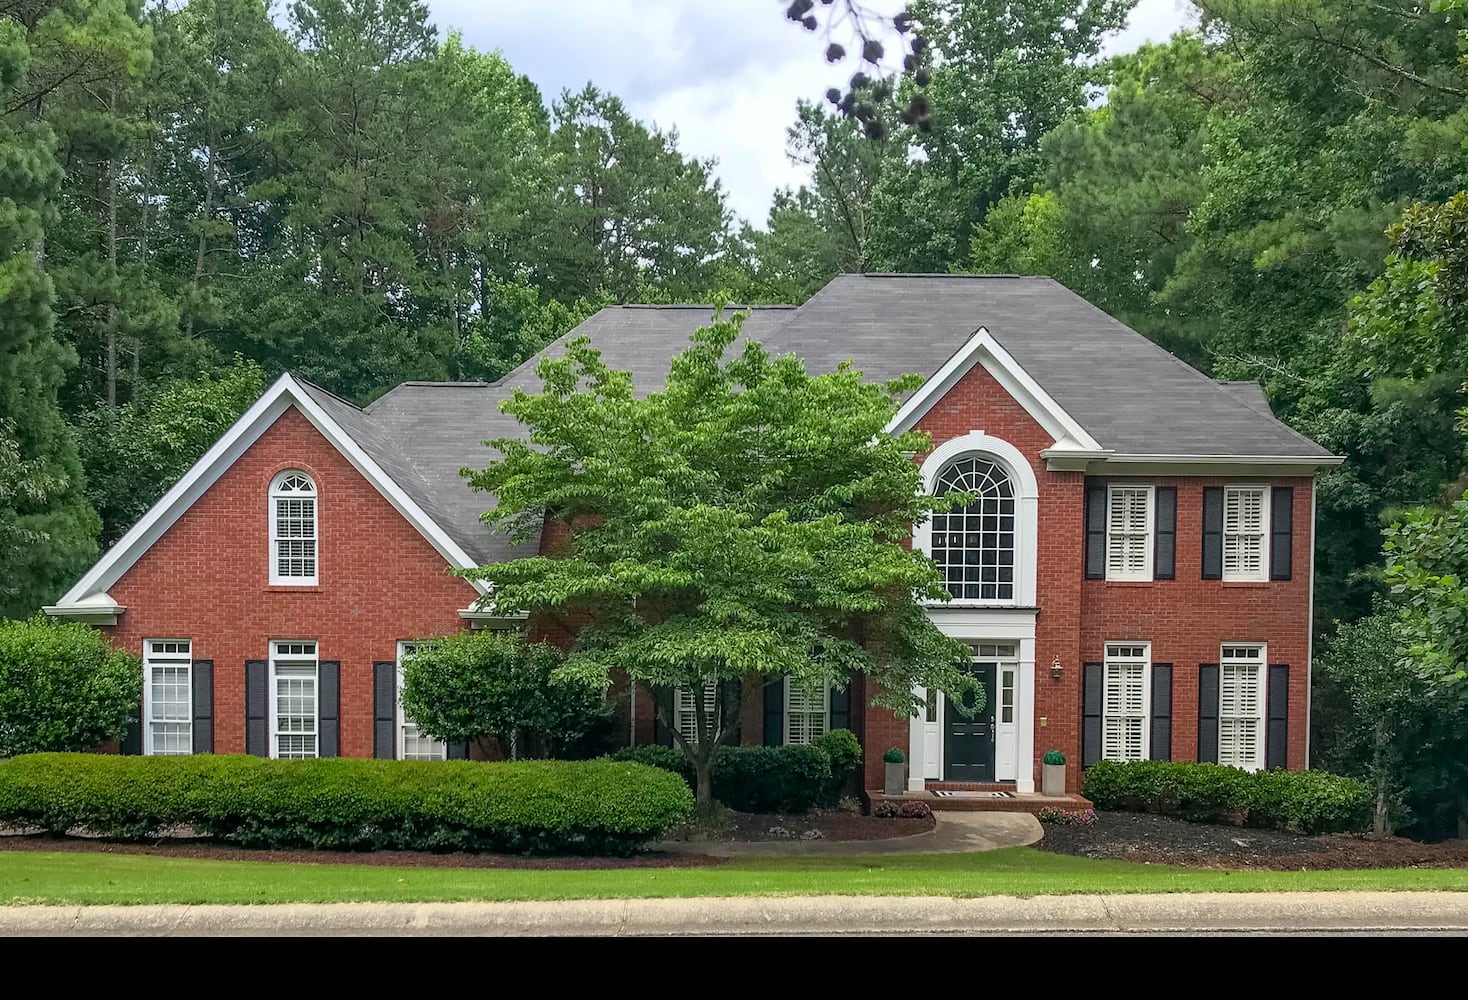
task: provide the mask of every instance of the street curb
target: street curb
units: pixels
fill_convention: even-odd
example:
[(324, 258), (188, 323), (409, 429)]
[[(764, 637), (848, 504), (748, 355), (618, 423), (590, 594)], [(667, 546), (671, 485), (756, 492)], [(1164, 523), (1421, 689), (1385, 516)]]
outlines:
[(754, 897), (482, 903), (93, 906), (0, 907), (0, 935), (114, 935), (139, 936), (204, 935), (353, 935), (496, 936), (872, 935), (902, 933), (1045, 934), (1178, 934), (1468, 932), (1468, 892), (1318, 892), (1314, 893), (1227, 893), (956, 898), (840, 896), (806, 897)]

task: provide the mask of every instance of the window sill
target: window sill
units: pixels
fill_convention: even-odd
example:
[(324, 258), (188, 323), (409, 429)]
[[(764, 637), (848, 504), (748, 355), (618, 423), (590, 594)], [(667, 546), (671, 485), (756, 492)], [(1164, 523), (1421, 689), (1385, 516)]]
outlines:
[(264, 592), (314, 593), (323, 590), (319, 584), (304, 584), (300, 585), (286, 584), (271, 584), (264, 587)]
[(1152, 580), (1106, 580), (1102, 582), (1109, 588), (1152, 588), (1158, 581)]
[(1270, 587), (1271, 581), (1221, 581), (1223, 587), (1231, 589), (1264, 589)]

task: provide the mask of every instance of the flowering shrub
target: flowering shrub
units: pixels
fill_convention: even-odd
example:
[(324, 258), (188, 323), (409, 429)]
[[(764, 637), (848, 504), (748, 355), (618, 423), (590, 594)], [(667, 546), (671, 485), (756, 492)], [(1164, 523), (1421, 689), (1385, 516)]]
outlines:
[(932, 817), (932, 811), (927, 803), (915, 800), (903, 801), (898, 807), (897, 818), (928, 818)]
[(1050, 807), (1041, 810), (1038, 815), (1040, 822), (1050, 824), (1088, 827), (1093, 825), (1097, 819), (1094, 809), (1088, 808), (1080, 810), (1072, 810)]
[(899, 815), (900, 807), (899, 802), (888, 800), (882, 800), (873, 804), (871, 814), (873, 817), (882, 818), (894, 818)]

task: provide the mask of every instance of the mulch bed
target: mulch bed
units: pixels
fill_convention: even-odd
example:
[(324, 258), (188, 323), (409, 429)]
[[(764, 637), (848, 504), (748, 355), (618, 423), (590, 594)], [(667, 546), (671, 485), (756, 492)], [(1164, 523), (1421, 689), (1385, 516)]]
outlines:
[(1281, 871), (1386, 868), (1468, 868), (1468, 841), (1458, 840), (1429, 845), (1401, 838), (1378, 840), (1342, 834), (1310, 836), (1282, 832), (1186, 822), (1180, 819), (1146, 814), (1097, 811), (1094, 826), (1082, 827), (1044, 824), (1044, 839), (1036, 846), (1044, 851), (1075, 856), (1222, 870), (1272, 870)]
[(703, 867), (727, 863), (727, 859), (698, 855), (652, 851), (625, 858), (613, 857), (539, 856), (391, 851), (357, 852), (302, 850), (251, 850), (199, 840), (159, 841), (144, 844), (122, 843), (83, 837), (54, 838), (45, 836), (11, 835), (0, 836), (0, 850), (129, 854), (222, 861), (246, 861), (435, 868), (560, 870)]
[(686, 840), (695, 839), (728, 842), (762, 842), (791, 840), (822, 841), (863, 841), (902, 837), (926, 832), (933, 829), (936, 821), (931, 817), (916, 819), (880, 818), (840, 809), (814, 811), (804, 814), (760, 814), (731, 812), (728, 824), (716, 830), (705, 828), (681, 828), (670, 835), (669, 840)]

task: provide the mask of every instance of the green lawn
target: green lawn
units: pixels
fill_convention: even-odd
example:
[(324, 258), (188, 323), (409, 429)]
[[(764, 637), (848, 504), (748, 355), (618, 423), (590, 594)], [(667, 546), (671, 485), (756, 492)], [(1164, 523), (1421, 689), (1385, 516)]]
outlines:
[(829, 894), (978, 896), (1106, 893), (1367, 889), (1468, 891), (1468, 869), (1316, 872), (1213, 872), (1066, 857), (1022, 847), (975, 854), (742, 859), (714, 868), (557, 871), (402, 868), (333, 864), (293, 864), (209, 861), (95, 853), (0, 852), (0, 904), (282, 903), (286, 902), (521, 900), (587, 898)]

